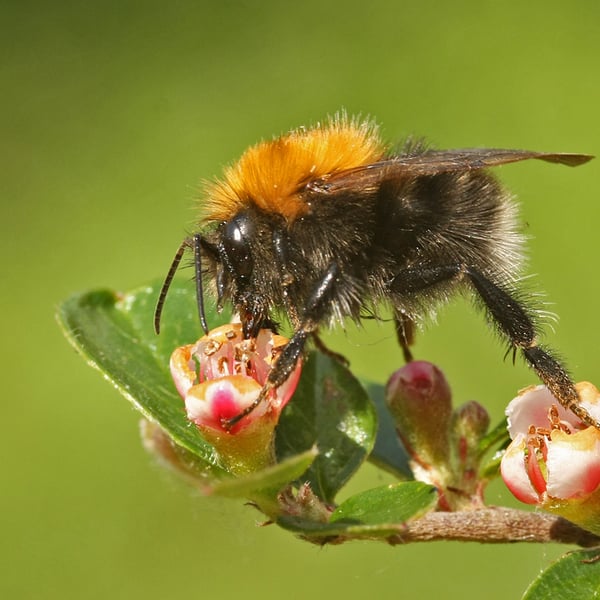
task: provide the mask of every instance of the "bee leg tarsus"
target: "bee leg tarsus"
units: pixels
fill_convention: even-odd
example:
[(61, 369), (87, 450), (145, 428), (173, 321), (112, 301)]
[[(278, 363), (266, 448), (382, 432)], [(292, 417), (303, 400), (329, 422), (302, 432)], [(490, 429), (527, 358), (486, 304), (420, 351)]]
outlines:
[(266, 386), (273, 388), (277, 388), (285, 382), (291, 374), (296, 366), (302, 354), (309, 332), (301, 329), (294, 333), (292, 337), (280, 353), (274, 366), (269, 373)]
[(579, 402), (579, 397), (570, 377), (557, 359), (552, 356), (547, 350), (539, 346), (535, 345), (528, 348), (523, 348), (522, 351), (527, 361), (537, 373), (551, 392), (565, 408), (573, 413), (583, 422), (600, 430), (600, 422), (589, 414), (587, 410), (582, 407)]
[(239, 414), (223, 423), (224, 428), (228, 430), (235, 426), (238, 422), (257, 408), (267, 397), (271, 390), (278, 388), (287, 380), (296, 367), (302, 355), (308, 337), (316, 332), (323, 310), (324, 303), (328, 301), (339, 272), (338, 263), (332, 263), (323, 276), (317, 283), (304, 309), (301, 325), (294, 333), (279, 355), (273, 367), (268, 374), (267, 380), (256, 399)]

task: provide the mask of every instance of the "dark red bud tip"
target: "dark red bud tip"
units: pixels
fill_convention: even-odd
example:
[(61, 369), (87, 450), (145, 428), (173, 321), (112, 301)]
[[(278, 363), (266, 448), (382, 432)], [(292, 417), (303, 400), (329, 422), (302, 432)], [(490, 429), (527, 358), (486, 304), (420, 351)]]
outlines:
[(393, 401), (393, 397), (401, 398), (404, 402), (409, 401), (426, 402), (431, 400), (450, 405), (451, 393), (449, 385), (442, 371), (430, 362), (424, 361), (412, 361), (394, 373), (388, 382), (387, 391), (388, 398)]

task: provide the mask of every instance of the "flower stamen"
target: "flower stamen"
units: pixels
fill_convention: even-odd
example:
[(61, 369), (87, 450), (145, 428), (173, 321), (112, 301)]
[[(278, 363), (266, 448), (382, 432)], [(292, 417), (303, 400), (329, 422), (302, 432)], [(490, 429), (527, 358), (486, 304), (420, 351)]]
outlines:
[(550, 422), (552, 430), (559, 430), (564, 432), (570, 435), (572, 431), (567, 422), (560, 419), (558, 409), (556, 404), (552, 404), (548, 412), (548, 419)]

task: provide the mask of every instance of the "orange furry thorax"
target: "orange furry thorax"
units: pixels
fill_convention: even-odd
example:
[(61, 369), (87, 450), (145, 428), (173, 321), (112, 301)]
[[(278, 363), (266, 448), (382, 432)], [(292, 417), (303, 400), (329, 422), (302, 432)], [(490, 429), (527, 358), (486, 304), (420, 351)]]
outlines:
[(273, 140), (261, 142), (249, 148), (236, 163), (225, 170), (223, 179), (207, 184), (203, 213), (206, 221), (226, 221), (245, 208), (255, 206), (264, 211), (278, 213), (290, 222), (308, 211), (308, 206), (299, 193), (308, 182), (331, 174), (366, 165), (382, 159), (385, 149), (375, 128), (370, 122), (359, 122), (342, 117), (338, 117), (325, 124), (309, 129), (298, 129)]

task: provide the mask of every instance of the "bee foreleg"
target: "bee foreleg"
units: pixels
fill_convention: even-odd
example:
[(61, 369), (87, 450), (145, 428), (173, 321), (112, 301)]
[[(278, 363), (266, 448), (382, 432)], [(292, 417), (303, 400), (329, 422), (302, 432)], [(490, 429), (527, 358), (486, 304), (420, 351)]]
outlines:
[(331, 295), (339, 270), (337, 263), (332, 263), (316, 285), (304, 309), (300, 327), (294, 333), (279, 355), (275, 364), (269, 373), (267, 380), (256, 399), (238, 415), (228, 420), (224, 425), (229, 429), (254, 410), (267, 398), (270, 392), (283, 384), (292, 373), (301, 357), (308, 337), (317, 330), (320, 318)]
[(230, 429), (242, 419), (254, 411), (262, 402), (266, 400), (270, 392), (283, 384), (291, 374), (296, 366), (302, 354), (309, 332), (300, 329), (296, 331), (288, 343), (283, 349), (277, 359), (277, 361), (269, 373), (267, 380), (256, 399), (239, 414), (224, 423), (226, 429)]
[(300, 358), (309, 335), (313, 334), (317, 329), (330, 298), (339, 273), (338, 263), (331, 263), (324, 275), (315, 286), (307, 302), (302, 315), (300, 327), (294, 333), (288, 343), (282, 351), (268, 377), (266, 385), (275, 388), (281, 385), (287, 379), (294, 369)]

